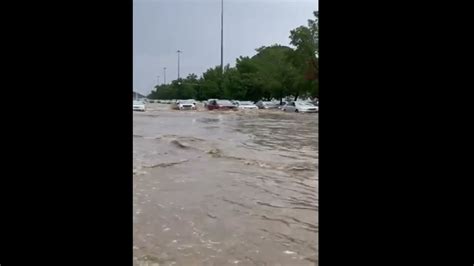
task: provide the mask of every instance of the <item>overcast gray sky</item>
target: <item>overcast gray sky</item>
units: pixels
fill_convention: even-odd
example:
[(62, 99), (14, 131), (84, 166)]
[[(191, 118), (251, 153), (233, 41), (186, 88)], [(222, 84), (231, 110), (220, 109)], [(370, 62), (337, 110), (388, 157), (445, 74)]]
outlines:
[[(133, 9), (133, 80), (134, 90), (147, 95), (158, 81), (158, 74), (160, 83), (163, 83), (163, 67), (166, 67), (166, 79), (167, 83), (177, 78), (177, 49), (182, 50), (180, 62), (180, 76), (184, 78), (190, 73), (194, 73), (199, 76), (209, 68), (220, 64), (220, 0), (134, 0)], [(289, 45), (289, 38), (290, 30), (302, 25), (307, 25), (307, 20), (313, 18), (312, 12), (318, 9), (318, 0), (224, 0), (224, 64), (235, 65), (235, 60), (240, 56), (254, 56), (256, 48), (276, 44)]]

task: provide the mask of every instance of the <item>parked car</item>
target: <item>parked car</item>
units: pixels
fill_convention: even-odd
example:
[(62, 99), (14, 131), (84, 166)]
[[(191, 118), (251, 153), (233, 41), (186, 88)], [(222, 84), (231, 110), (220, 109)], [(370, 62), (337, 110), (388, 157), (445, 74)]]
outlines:
[(144, 102), (140, 101), (133, 101), (133, 111), (142, 111), (142, 112), (146, 111), (146, 106)]
[(195, 100), (191, 99), (187, 99), (189, 100), (177, 100), (176, 103), (176, 109), (181, 110), (196, 110), (196, 104)]
[(207, 107), (208, 110), (216, 110), (214, 109), (223, 110), (236, 110), (237, 108), (238, 107), (231, 102), (232, 101), (226, 100), (215, 100), (215, 99), (208, 102)]
[(278, 102), (278, 109), (281, 109), (288, 103), (285, 101), (280, 102), (282, 103)]
[(236, 105), (238, 109), (248, 110), (249, 109), (258, 109), (258, 108), (255, 104), (250, 101), (233, 101), (234, 105)]
[(277, 109), (279, 107), (279, 103), (278, 102), (268, 101), (258, 101), (256, 104), (256, 106), (260, 109)]
[(311, 103), (310, 102), (296, 101), (297, 102), (293, 101), (288, 103), (282, 108), (283, 111), (290, 112), (312, 112), (314, 113), (319, 111), (319, 108)]
[(207, 106), (210, 102), (218, 100), (219, 99), (209, 99), (206, 101), (204, 101), (204, 106), (206, 109)]

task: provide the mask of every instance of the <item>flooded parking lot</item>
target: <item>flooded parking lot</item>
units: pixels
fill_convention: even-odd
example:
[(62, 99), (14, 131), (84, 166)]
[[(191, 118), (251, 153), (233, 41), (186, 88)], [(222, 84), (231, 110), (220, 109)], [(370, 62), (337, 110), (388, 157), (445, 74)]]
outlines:
[(133, 129), (134, 175), (133, 215), (134, 235), (134, 265), (318, 265), (318, 114), (285, 113), (277, 110), (226, 111), (176, 111), (163, 104), (150, 104), (146, 113), (134, 113)]

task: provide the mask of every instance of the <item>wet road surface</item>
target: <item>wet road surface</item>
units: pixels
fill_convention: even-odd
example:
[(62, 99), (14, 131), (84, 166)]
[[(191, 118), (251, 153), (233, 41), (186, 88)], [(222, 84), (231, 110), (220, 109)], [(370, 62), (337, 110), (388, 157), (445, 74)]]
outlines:
[(148, 112), (134, 114), (133, 130), (134, 174), (133, 216), (134, 232), (134, 265), (318, 265), (318, 114), (285, 113), (280, 111), (178, 111), (170, 110), (168, 105), (150, 104)]

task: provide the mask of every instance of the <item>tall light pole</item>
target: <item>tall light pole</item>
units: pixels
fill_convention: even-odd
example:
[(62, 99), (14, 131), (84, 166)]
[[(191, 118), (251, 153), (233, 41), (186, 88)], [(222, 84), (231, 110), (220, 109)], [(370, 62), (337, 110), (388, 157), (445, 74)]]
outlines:
[(178, 58), (178, 82), (180, 78), (180, 53), (182, 52), (181, 50), (177, 50)]
[(223, 0), (221, 0), (221, 73), (223, 73), (223, 43)]
[(164, 72), (164, 83), (166, 86), (166, 67), (163, 68)]

